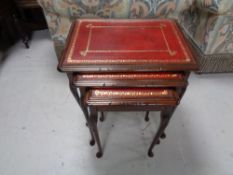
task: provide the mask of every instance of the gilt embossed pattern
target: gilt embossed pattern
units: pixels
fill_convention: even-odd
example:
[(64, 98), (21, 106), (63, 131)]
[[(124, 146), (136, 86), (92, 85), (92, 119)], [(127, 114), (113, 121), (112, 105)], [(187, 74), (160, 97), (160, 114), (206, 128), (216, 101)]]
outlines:
[(122, 80), (122, 79), (125, 80), (125, 79), (129, 80), (133, 79), (132, 80), (138, 79), (142, 80), (155, 79), (182, 79), (182, 74), (172, 73), (120, 73), (116, 74), (82, 74), (78, 77), (81, 79), (96, 79), (94, 80), (102, 79), (100, 80), (104, 79), (119, 80), (119, 79)]
[(122, 89), (111, 88), (107, 89), (93, 89), (87, 92), (87, 94), (85, 98), (86, 103), (90, 105), (108, 105), (112, 106), (121, 104), (122, 105), (128, 104), (135, 105), (148, 104), (152, 105), (157, 104), (163, 104), (168, 103), (172, 105), (177, 105), (179, 97), (177, 93), (174, 91), (170, 89), (166, 89), (162, 88), (160, 89), (148, 88), (132, 88)]
[[(156, 69), (161, 70), (161, 66), (159, 64), (165, 64), (172, 67), (164, 70), (176, 70), (176, 65), (185, 66), (189, 69), (195, 69), (196, 62), (185, 39), (176, 23), (171, 20), (98, 20), (84, 19), (75, 22), (73, 29), (69, 36), (69, 40), (65, 54), (62, 59), (59, 68), (64, 71), (66, 71), (70, 68), (75, 67), (76, 71), (86, 70), (91, 70), (90, 66), (94, 66), (96, 70), (110, 69), (106, 65), (119, 66), (113, 70), (125, 69), (128, 65), (133, 66), (135, 65), (147, 67), (148, 63), (151, 66), (155, 65)], [(126, 66), (124, 67), (118, 67), (120, 66)]]
[[(83, 21), (81, 20), (77, 25), (77, 29), (75, 32), (75, 39), (72, 44), (72, 48), (67, 60), (68, 63), (83, 63), (81, 64), (90, 63), (88, 64), (95, 63), (95, 64), (102, 63), (120, 64), (136, 62), (190, 62), (191, 60), (185, 48), (185, 46), (172, 22), (168, 20), (158, 21), (144, 21), (136, 22), (124, 20), (116, 21)], [(114, 59), (108, 59), (108, 56), (112, 57)], [(79, 32), (83, 35), (79, 37)], [(174, 43), (170, 43), (172, 39)], [(145, 41), (142, 43), (139, 41)]]
[(164, 89), (139, 89), (141, 90), (134, 89), (130, 88), (132, 89), (115, 89), (113, 90), (109, 89), (92, 90), (91, 93), (93, 97), (98, 97), (115, 98), (130, 98), (135, 97), (133, 98), (142, 97), (146, 98), (149, 97), (154, 97), (167, 96), (168, 94), (168, 90)]

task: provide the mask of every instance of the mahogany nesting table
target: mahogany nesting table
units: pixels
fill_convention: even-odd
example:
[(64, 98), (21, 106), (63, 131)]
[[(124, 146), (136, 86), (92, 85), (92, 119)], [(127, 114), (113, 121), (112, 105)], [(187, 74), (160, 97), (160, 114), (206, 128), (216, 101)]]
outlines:
[(68, 38), (66, 48), (58, 66), (59, 71), (66, 72), (69, 78), (70, 89), (83, 111), (91, 134), (91, 145), (97, 144), (98, 148), (97, 157), (101, 157), (103, 153), (98, 133), (97, 124), (97, 112), (122, 110), (127, 111), (146, 111), (146, 116), (145, 121), (149, 120), (149, 111), (156, 110), (161, 112), (161, 119), (160, 126), (156, 134), (148, 151), (149, 156), (153, 156), (152, 150), (155, 144), (159, 142), (159, 138), (165, 138), (164, 131), (174, 111), (182, 97), (186, 89), (190, 71), (197, 69), (197, 64), (189, 46), (176, 22), (171, 20), (98, 20), (84, 19), (73, 22)]

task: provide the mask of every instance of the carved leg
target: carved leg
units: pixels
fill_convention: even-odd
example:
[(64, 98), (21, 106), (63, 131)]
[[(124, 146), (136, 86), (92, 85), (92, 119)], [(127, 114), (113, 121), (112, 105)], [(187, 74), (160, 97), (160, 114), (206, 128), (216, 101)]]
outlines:
[(103, 122), (105, 119), (104, 112), (101, 111), (100, 121)]
[(173, 113), (175, 108), (171, 108), (165, 111), (161, 111), (161, 116), (160, 125), (156, 134), (150, 146), (148, 151), (148, 155), (149, 157), (153, 157), (154, 156), (153, 151), (153, 147), (154, 149), (155, 144), (159, 144), (160, 143), (159, 139), (162, 135), (164, 132), (165, 128), (166, 128)]
[(28, 50), (29, 47), (29, 37), (27, 36), (25, 36), (22, 40), (23, 43)]
[(182, 98), (186, 90), (186, 87), (177, 87), (176, 90), (177, 91), (179, 95), (179, 99), (183, 99)]
[(147, 123), (149, 120), (149, 111), (146, 111), (145, 120)]
[[(86, 125), (88, 128), (89, 124), (88, 126), (89, 116), (87, 110), (87, 109), (84, 103), (84, 99), (86, 91), (86, 88), (79, 88), (80, 92), (80, 97), (78, 97), (78, 101), (80, 102), (78, 102), (85, 116), (86, 120)], [(78, 96), (77, 90), (76, 93)]]
[(15, 14), (13, 14), (13, 16), (14, 22), (19, 33), (22, 39), (22, 41), (27, 49), (28, 47), (29, 49), (29, 42), (28, 44), (29, 40), (29, 36), (30, 35), (26, 34), (25, 27), (24, 28), (21, 22), (20, 22)]
[(98, 148), (98, 152), (96, 153), (96, 157), (99, 158), (101, 158), (103, 154), (103, 153), (100, 140), (97, 126), (98, 116), (98, 112), (97, 114), (96, 110), (92, 110), (91, 108), (90, 112), (91, 110), (90, 115), (90, 123), (95, 139), (97, 143)]
[(71, 82), (70, 81), (69, 86), (71, 91), (77, 102), (80, 106), (82, 110), (86, 120), (86, 124), (89, 128), (90, 133), (91, 137), (90, 144), (92, 147), (95, 143), (94, 137), (90, 127), (89, 126), (89, 118), (87, 110), (83, 104), (84, 103), (80, 102), (80, 99), (78, 95), (76, 87), (73, 86)]

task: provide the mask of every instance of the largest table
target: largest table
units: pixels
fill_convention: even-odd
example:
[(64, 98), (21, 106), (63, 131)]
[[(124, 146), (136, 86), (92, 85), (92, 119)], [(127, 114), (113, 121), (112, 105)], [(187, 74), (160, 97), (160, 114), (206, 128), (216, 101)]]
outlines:
[(61, 71), (68, 72), (129, 72), (166, 71), (188, 71), (197, 69), (197, 65), (192, 53), (179, 27), (175, 21), (171, 20), (79, 20), (73, 23), (67, 42), (67, 45), (58, 67)]
[[(58, 69), (68, 74), (70, 81), (70, 88), (74, 96), (80, 105), (85, 115), (87, 122), (90, 120), (84, 101), (85, 94), (87, 89), (118, 87), (123, 94), (128, 89), (135, 87), (140, 89), (146, 87), (171, 89), (177, 93), (181, 99), (186, 89), (189, 72), (197, 69), (197, 65), (191, 50), (180, 29), (176, 22), (172, 20), (95, 20), (85, 19), (76, 21), (72, 25), (67, 41), (67, 44), (59, 64)], [(152, 144), (153, 145), (158, 138), (157, 135)], [(80, 94), (75, 90), (79, 87)], [(90, 144), (95, 144), (93, 139)], [(107, 92), (105, 88), (105, 93), (109, 93), (109, 88)], [(133, 78), (136, 82), (131, 82)], [(147, 112), (147, 120), (148, 118), (148, 110)]]

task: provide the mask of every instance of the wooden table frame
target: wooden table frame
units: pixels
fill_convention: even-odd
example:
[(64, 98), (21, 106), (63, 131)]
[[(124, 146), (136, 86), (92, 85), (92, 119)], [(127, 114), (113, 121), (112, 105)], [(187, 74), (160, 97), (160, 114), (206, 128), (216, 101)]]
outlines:
[[(88, 91), (87, 93), (84, 100), (89, 112), (89, 120), (90, 127), (93, 133), (95, 140), (97, 143), (98, 148), (98, 152), (96, 153), (96, 157), (98, 158), (102, 157), (103, 153), (98, 131), (97, 127), (98, 115), (98, 111), (161, 111), (159, 128), (158, 129), (148, 150), (148, 155), (149, 157), (153, 157), (153, 149), (155, 145), (160, 143), (160, 137), (164, 139), (165, 135), (164, 132), (169, 122), (172, 115), (176, 108), (176, 107), (179, 103), (179, 96), (176, 102), (167, 100), (166, 102), (158, 101), (156, 105), (146, 105), (146, 102), (145, 105), (130, 105), (126, 103), (127, 105), (124, 104), (124, 100), (120, 101), (122, 102), (117, 102), (117, 101), (112, 105), (100, 102), (92, 102), (90, 105), (88, 102), (88, 97), (90, 93)], [(144, 100), (143, 98), (142, 101)]]
[[(69, 81), (69, 86), (71, 91), (77, 102), (81, 108), (85, 117), (87, 127), (88, 125), (88, 128), (90, 124), (90, 116), (88, 113), (87, 107), (85, 106), (84, 101), (85, 95), (89, 88), (115, 87), (117, 86), (120, 88), (135, 87), (139, 87), (139, 83), (135, 82), (135, 85), (130, 82), (122, 80), (118, 80), (112, 81), (108, 83), (101, 81), (93, 83), (87, 82), (83, 83), (77, 82), (76, 76), (79, 74), (75, 73), (70, 73), (69, 75), (68, 73)], [(148, 82), (149, 85), (150, 83), (150, 87), (159, 88), (157, 87), (175, 88), (177, 93), (179, 94), (179, 98), (181, 99), (186, 90), (188, 83), (188, 78), (190, 74), (189, 72), (183, 72), (184, 78), (182, 81), (170, 81), (166, 80), (156, 81), (154, 83), (150, 82)], [(95, 141), (94, 136), (91, 130), (91, 128), (89, 128), (90, 132), (91, 139), (90, 140), (90, 144), (92, 147), (95, 143)], [(149, 111), (146, 111), (145, 120), (145, 121), (149, 121)], [(101, 110), (101, 114), (100, 121), (104, 121), (104, 114)], [(140, 84), (140, 87), (148, 87), (148, 86), (146, 82), (144, 84)], [(163, 135), (165, 136), (165, 132)]]
[[(91, 139), (90, 144), (93, 145), (97, 142), (98, 148), (97, 157), (101, 157), (103, 154), (97, 128), (98, 111), (100, 111), (103, 119), (103, 111), (124, 111), (126, 107), (120, 105), (116, 106), (108, 105), (96, 106), (88, 105), (85, 98), (90, 89), (103, 88), (133, 88), (137, 87), (144, 88), (165, 88), (174, 90), (181, 100), (188, 84), (188, 78), (191, 70), (197, 70), (198, 67), (193, 53), (180, 28), (176, 21), (170, 20), (157, 20), (153, 19), (145, 20), (110, 20), (82, 19), (73, 23), (67, 39), (67, 44), (59, 63), (58, 70), (67, 73), (69, 78), (69, 86), (71, 91), (83, 112), (90, 131)], [(185, 78), (181, 81), (168, 81), (164, 79), (154, 81), (144, 80), (129, 81), (112, 79), (106, 80), (82, 81), (75, 79), (76, 75), (80, 75), (86, 73), (91, 74), (104, 73), (108, 74), (119, 73), (141, 73), (146, 74), (153, 72), (168, 72), (173, 73), (182, 72)], [(127, 106), (127, 111), (146, 111), (145, 121), (149, 120), (149, 110), (161, 111), (161, 122), (158, 130), (148, 151), (148, 156), (153, 156), (152, 150), (154, 146), (159, 140), (160, 136), (164, 137), (163, 132), (168, 124), (171, 117), (175, 109), (176, 105), (163, 105), (157, 106), (144, 105), (140, 106)], [(123, 31), (122, 27), (128, 30), (133, 28), (138, 33), (130, 38), (126, 37), (125, 32), (130, 35), (129, 31)], [(105, 36), (106, 33), (111, 32), (108, 36), (113, 38), (106, 40), (98, 37), (101, 33)], [(106, 27), (111, 28), (117, 27), (117, 30), (104, 31)], [(130, 54), (122, 53), (129, 50)], [(101, 28), (99, 32), (96, 28)], [(78, 34), (82, 31), (82, 35)], [(142, 45), (146, 47), (138, 47)], [(117, 39), (120, 35), (120, 40)], [(154, 28), (150, 30), (147, 28)], [(153, 29), (156, 28), (157, 32)]]

